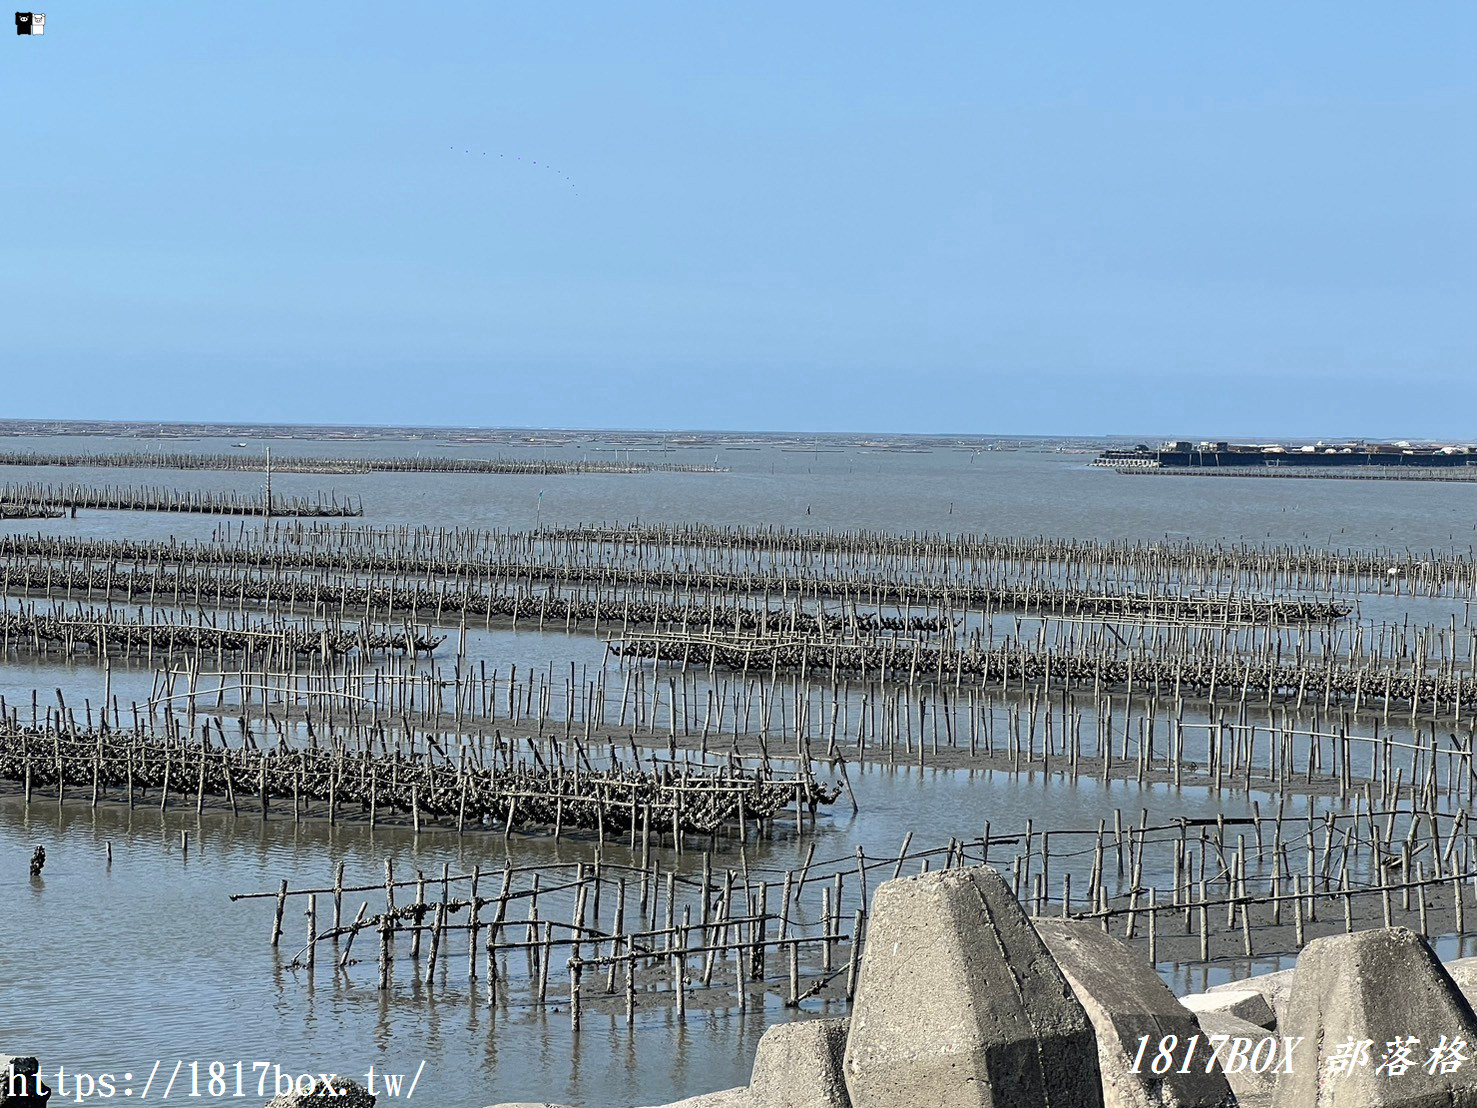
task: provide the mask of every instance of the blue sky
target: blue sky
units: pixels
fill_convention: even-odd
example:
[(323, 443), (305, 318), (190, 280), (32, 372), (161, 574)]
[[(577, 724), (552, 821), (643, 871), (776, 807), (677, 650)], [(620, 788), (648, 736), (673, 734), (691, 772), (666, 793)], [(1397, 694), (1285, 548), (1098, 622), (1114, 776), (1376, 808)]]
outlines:
[(8, 215), (0, 241), (0, 409), (6, 416), (513, 425), (1061, 433), (1472, 435), (1477, 281), (1477, 7), (1455, 4), (704, 4), (56, 3), (39, 40), (8, 36), (0, 47), (0, 189)]

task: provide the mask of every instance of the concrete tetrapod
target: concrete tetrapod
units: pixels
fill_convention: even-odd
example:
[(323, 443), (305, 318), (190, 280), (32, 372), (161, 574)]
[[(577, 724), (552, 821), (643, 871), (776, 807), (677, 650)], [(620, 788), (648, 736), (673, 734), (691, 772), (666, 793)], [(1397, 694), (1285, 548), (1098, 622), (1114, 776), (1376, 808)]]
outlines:
[(1103, 1104), (1095, 1035), (1081, 1004), (1010, 890), (994, 870), (980, 865), (897, 879), (881, 884), (875, 895), (845, 1055), (845, 1078), (853, 1108), (1102, 1108)]
[(1477, 957), (1467, 957), (1449, 960), (1443, 963), (1446, 970), (1470, 1003), (1477, 1003)]
[(751, 1073), (749, 1093), (757, 1108), (850, 1108), (843, 1070), (849, 1020), (844, 1018), (800, 1022), (773, 1026), (760, 1039)]
[(31, 1056), (16, 1056), (0, 1054), (0, 1108), (45, 1108), (52, 1090), (42, 1082), (38, 1058)]
[[(1225, 1076), (1211, 1062), (1212, 1051), (1193, 1013), (1183, 1006), (1144, 958), (1105, 932), (1095, 922), (1039, 918), (1032, 921), (1088, 1015), (1096, 1035), (1105, 1108), (1234, 1108), (1236, 1100)], [(1194, 1050), (1176, 1049), (1164, 1074), (1153, 1073), (1160, 1043), (1173, 1035), (1177, 1044), (1195, 1043)], [(1140, 1063), (1134, 1073), (1136, 1055)]]
[(1179, 1002), (1197, 1016), (1203, 1025), (1205, 1013), (1224, 1013), (1257, 1026), (1265, 1030), (1272, 1030), (1276, 1025), (1276, 1016), (1262, 991), (1249, 990), (1229, 990), (1193, 994), (1179, 998)]
[(1228, 992), (1254, 991), (1261, 994), (1273, 1012), (1273, 1026), (1280, 1026), (1287, 1017), (1287, 1008), (1295, 970), (1287, 969), (1212, 986), (1206, 990), (1207, 995)]
[(1319, 939), (1308, 944), (1299, 956), (1282, 1035), (1301, 1039), (1292, 1050), (1291, 1072), (1279, 1075), (1273, 1099), (1274, 1108), (1472, 1108), (1477, 1105), (1477, 1064), (1464, 1061), (1448, 1072), (1429, 1062), (1435, 1050), (1450, 1064), (1449, 1048), (1460, 1038), (1462, 1053), (1470, 1057), (1477, 1042), (1477, 1016), (1422, 936), (1399, 926)]
[[(1281, 1039), (1275, 1038), (1279, 1053), (1267, 1061), (1271, 1063), (1254, 1070), (1245, 1054), (1235, 1060), (1223, 1071), (1236, 1097), (1240, 1108), (1270, 1108), (1276, 1081), (1276, 1070), (1281, 1067)], [(1203, 1033), (1207, 1036), (1224, 1036), (1222, 1041), (1233, 1047), (1238, 1038), (1254, 1048), (1268, 1039), (1267, 1029), (1239, 1017), (1224, 1009), (1199, 1013), (1198, 1018)]]
[(318, 1086), (310, 1093), (295, 1092), (278, 1096), (268, 1102), (266, 1108), (319, 1108), (330, 1103), (340, 1108), (374, 1108), (377, 1097), (369, 1092), (355, 1080), (337, 1075), (331, 1075), (329, 1081), (331, 1089)]

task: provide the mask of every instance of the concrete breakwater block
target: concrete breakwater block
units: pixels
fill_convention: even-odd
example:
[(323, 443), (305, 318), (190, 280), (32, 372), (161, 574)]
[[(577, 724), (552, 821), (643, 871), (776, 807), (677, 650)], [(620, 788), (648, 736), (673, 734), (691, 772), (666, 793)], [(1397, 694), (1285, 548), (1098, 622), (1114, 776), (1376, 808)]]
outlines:
[(1224, 1013), (1253, 1024), (1265, 1030), (1270, 1030), (1276, 1026), (1276, 1016), (1263, 993), (1252, 990), (1229, 990), (1193, 994), (1179, 998), (1179, 1002), (1203, 1021), (1203, 1016), (1208, 1013)]
[(842, 1018), (782, 1024), (769, 1028), (759, 1042), (748, 1088), (756, 1108), (851, 1108), (844, 1073), (844, 1056), (848, 1037), (849, 1019)]
[(329, 1081), (332, 1091), (319, 1086), (309, 1093), (291, 1093), (278, 1096), (267, 1103), (266, 1108), (324, 1108), (328, 1105), (333, 1105), (337, 1108), (374, 1108), (377, 1097), (369, 1092), (362, 1084), (350, 1078), (331, 1074)]
[(1009, 888), (994, 870), (981, 866), (907, 877), (883, 883), (875, 893), (844, 1061), (846, 1083), (853, 1108), (1099, 1108), (1103, 1103), (1095, 1034), (1082, 1006)]
[(1275, 1017), (1273, 1027), (1285, 1020), (1295, 969), (1287, 969), (1213, 986), (1205, 991), (1209, 994), (1248, 990), (1260, 993), (1269, 1005)]
[(1442, 964), (1470, 1004), (1477, 1000), (1477, 957), (1467, 957), (1447, 961)]
[[(1085, 1010), (1095, 1032), (1105, 1108), (1234, 1108), (1236, 1101), (1227, 1079), (1211, 1061), (1212, 1049), (1194, 1015), (1182, 1005), (1146, 960), (1091, 922), (1038, 918), (1032, 922)], [(1161, 1055), (1161, 1044), (1168, 1044), (1172, 1036), (1174, 1045), (1168, 1056)]]
[[(1197, 1016), (1204, 1036), (1224, 1036), (1230, 1041), (1232, 1057), (1223, 1071), (1240, 1108), (1271, 1108), (1277, 1073), (1282, 1060), (1284, 1043), (1276, 1034), (1261, 1026), (1238, 1017), (1225, 1010), (1212, 1010)], [(1239, 1039), (1251, 1045), (1248, 1050), (1234, 1051), (1235, 1041)], [(1266, 1042), (1270, 1038), (1272, 1050), (1268, 1053), (1258, 1053), (1254, 1064), (1248, 1056), (1255, 1052), (1267, 1052)]]
[[(1477, 1016), (1424, 938), (1409, 929), (1396, 927), (1318, 939), (1308, 944), (1299, 956), (1287, 1016), (1279, 1034), (1302, 1039), (1292, 1050), (1291, 1072), (1279, 1075), (1273, 1102), (1275, 1108), (1473, 1108), (1477, 1101)], [(1434, 1050), (1449, 1064), (1455, 1060), (1449, 1048), (1460, 1038), (1468, 1060), (1452, 1065), (1448, 1073), (1429, 1063)]]
[[(843, 1077), (843, 1058), (848, 1032), (849, 1019), (826, 1019), (770, 1026), (759, 1041), (748, 1087), (703, 1094), (661, 1108), (851, 1108)], [(521, 1108), (513, 1104), (493, 1108)]]
[(0, 1053), (0, 1108), (45, 1108), (53, 1091), (41, 1079), (39, 1060), (33, 1056), (14, 1056)]

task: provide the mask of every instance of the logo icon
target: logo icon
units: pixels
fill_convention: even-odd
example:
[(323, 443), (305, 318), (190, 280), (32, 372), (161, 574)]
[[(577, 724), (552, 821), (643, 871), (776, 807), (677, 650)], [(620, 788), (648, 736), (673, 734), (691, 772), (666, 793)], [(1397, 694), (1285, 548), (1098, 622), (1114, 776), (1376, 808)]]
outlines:
[(16, 31), (17, 35), (41, 35), (44, 33), (45, 13), (15, 12)]

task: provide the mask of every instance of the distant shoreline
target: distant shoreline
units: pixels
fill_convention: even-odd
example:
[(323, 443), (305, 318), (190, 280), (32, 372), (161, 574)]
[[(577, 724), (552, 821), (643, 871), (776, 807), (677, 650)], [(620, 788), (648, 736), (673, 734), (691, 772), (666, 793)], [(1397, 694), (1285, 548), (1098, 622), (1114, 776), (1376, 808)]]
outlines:
[(1283, 478), (1365, 480), (1477, 482), (1477, 466), (1444, 468), (1409, 466), (1324, 468), (1267, 466), (1261, 467), (1147, 467), (1111, 467), (1117, 474), (1178, 476), (1252, 478)]

